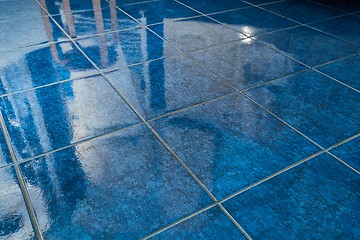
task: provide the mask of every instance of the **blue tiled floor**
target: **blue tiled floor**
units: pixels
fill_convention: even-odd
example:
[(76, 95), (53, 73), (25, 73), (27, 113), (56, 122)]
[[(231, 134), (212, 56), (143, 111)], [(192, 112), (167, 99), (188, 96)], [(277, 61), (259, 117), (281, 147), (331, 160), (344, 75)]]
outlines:
[(360, 158), (360, 31), (360, 2), (348, 0), (196, 0), (0, 0), (0, 239), (97, 239), (360, 239)]

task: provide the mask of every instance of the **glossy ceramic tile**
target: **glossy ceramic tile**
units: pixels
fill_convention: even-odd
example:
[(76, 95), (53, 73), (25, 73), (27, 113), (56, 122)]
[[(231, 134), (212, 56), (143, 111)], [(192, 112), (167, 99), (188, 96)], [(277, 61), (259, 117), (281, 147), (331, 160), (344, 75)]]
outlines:
[(122, 67), (134, 64), (177, 54), (178, 50), (162, 41), (159, 37), (144, 28), (136, 28), (134, 29), (100, 35), (83, 39), (77, 41), (78, 44), (88, 57), (100, 68), (105, 71)]
[(35, 239), (35, 234), (32, 228), (31, 222), (20, 189), (15, 171), (13, 167), (9, 167), (5, 168), (1, 168), (0, 171), (0, 235), (0, 239)]
[(244, 40), (220, 45), (191, 53), (192, 57), (211, 70), (215, 74), (228, 82), (233, 86), (240, 90), (249, 87), (295, 72), (305, 69), (306, 67), (282, 55), (277, 52), (249, 39)]
[(358, 187), (360, 183), (360, 176), (336, 160), (326, 155), (321, 155), (264, 183), (241, 194), (223, 204), (230, 213), (243, 227), (253, 239), (356, 239), (360, 238), (360, 232), (358, 227), (360, 212), (358, 205), (360, 198)]
[(1, 110), (5, 119), (14, 148), (16, 152), (21, 158), (25, 158), (38, 155), (38, 154), (62, 147), (74, 142), (108, 132), (137, 123), (139, 121), (135, 115), (125, 103), (101, 76), (92, 78), (77, 80), (21, 93), (3, 98), (1, 102)]
[(2, 52), (13, 49), (15, 50), (20, 48), (47, 43), (68, 40), (65, 36), (61, 31), (50, 18), (46, 17), (38, 17), (40, 18), (22, 19), (18, 19), (18, 21), (4, 22), (0, 22), (0, 52), (2, 60), (7, 57)]
[(137, 239), (211, 204), (212, 200), (183, 167), (179, 164), (146, 127), (142, 126), (137, 126), (82, 144), (64, 150), (29, 162), (21, 165), (30, 194), (31, 200), (38, 206), (35, 210), (38, 218), (43, 220), (40, 225), (45, 239), (66, 239), (69, 235), (74, 239)]
[(162, 36), (171, 43), (182, 50), (186, 52), (192, 51), (226, 42), (234, 41), (240, 39), (247, 37), (218, 23), (206, 17), (201, 17), (197, 18), (193, 18), (179, 21), (171, 22), (166, 22), (162, 24), (154, 25), (149, 28)]
[(357, 170), (360, 171), (360, 147), (359, 149), (360, 143), (360, 139), (358, 136), (357, 138), (350, 141), (330, 151), (338, 157)]
[(253, 7), (251, 8), (242, 9), (235, 11), (211, 15), (211, 17), (227, 25), (231, 28), (240, 32), (248, 36), (253, 36), (282, 29), (288, 28), (299, 24), (258, 8)]
[(127, 29), (134, 28), (140, 25), (128, 16), (117, 9), (116, 9), (115, 5), (111, 5), (111, 7), (101, 8), (102, 6), (99, 4), (94, 4), (93, 10), (69, 13), (70, 12), (66, 12), (62, 15), (57, 15), (53, 17), (64, 29), (71, 37), (80, 37), (92, 35), (97, 34), (101, 34), (105, 32)]
[[(120, 6), (119, 7), (126, 5), (138, 4), (139, 3), (152, 2), (159, 1), (157, 0), (116, 0), (116, 6)], [(115, 0), (108, 0), (112, 2)]]
[(251, 7), (249, 6), (252, 6), (242, 1), (225, 0), (221, 1), (213, 0), (200, 0), (196, 1), (188, 0), (180, 0), (178, 1), (192, 8), (205, 14), (207, 14), (224, 11), (241, 8)]
[(150, 123), (195, 174), (216, 197), (220, 199), (253, 183), (291, 164), (308, 156), (318, 150), (313, 145), (241, 95), (236, 94), (169, 116)]
[(348, 55), (359, 51), (359, 48), (354, 45), (348, 43), (331, 36), (306, 27), (298, 27), (291, 29), (277, 32), (257, 37), (258, 40), (266, 44), (270, 47), (284, 54), (292, 57), (310, 66), (316, 66)]
[(97, 8), (93, 6), (100, 6), (104, 8), (109, 7), (110, 7), (110, 3), (108, 1), (104, 0), (41, 0), (43, 1), (39, 1), (46, 10), (52, 15), (62, 14), (62, 15), (66, 16), (65, 13), (84, 11), (88, 10), (92, 10)]
[(271, 4), (265, 5), (262, 7), (273, 12), (289, 18), (293, 20), (298, 21), (302, 23), (307, 23), (321, 20), (334, 17), (345, 13), (341, 11), (330, 8), (308, 1), (300, 0), (291, 0), (287, 1), (282, 1)]
[(179, 54), (174, 56), (144, 64), (135, 66), (110, 73), (106, 75), (116, 87), (146, 119), (150, 119), (167, 113), (194, 105), (214, 98), (219, 97), (235, 91), (222, 81), (211, 74), (203, 68), (199, 66), (191, 60)]
[(279, 0), (242, 0), (245, 2), (250, 3), (254, 5), (259, 5), (266, 4), (274, 2), (276, 2)]
[[(44, 13), (42, 13), (42, 11), (39, 5), (34, 1), (9, 0), (5, 1), (0, 1), (0, 22), (4, 22), (4, 21), (8, 22), (13, 21), (19, 21), (20, 19), (37, 18), (42, 17)], [(21, 10), (26, 9), (26, 12)]]
[(180, 4), (175, 1), (165, 0), (158, 1), (148, 2), (131, 5), (122, 6), (121, 9), (122, 9), (133, 17), (137, 19), (141, 22), (146, 25), (175, 20), (177, 19), (190, 17), (195, 16), (200, 14)]
[(360, 108), (359, 93), (336, 82), (322, 75), (312, 71), (308, 71), (302, 73), (281, 79), (251, 90), (247, 94), (252, 98), (259, 103), (324, 147), (328, 147), (356, 134), (360, 132)]
[(219, 207), (214, 207), (193, 217), (155, 236), (149, 239), (160, 239), (158, 240), (167, 239), (208, 239), (223, 239), (226, 235), (226, 239), (241, 240), (246, 240), (245, 236), (241, 232), (230, 220), (222, 211)]
[(1, 129), (0, 131), (0, 168), (12, 163), (11, 156), (10, 158), (10, 153), (6, 142), (5, 137)]
[(355, 0), (345, 0), (341, 1), (337, 0), (311, 0), (313, 1), (327, 6), (332, 8), (341, 10), (348, 13), (360, 11), (360, 5), (359, 1)]
[(359, 90), (360, 90), (360, 77), (359, 79), (360, 73), (360, 55), (356, 55), (348, 58), (342, 59), (317, 68), (320, 71), (350, 86)]
[(348, 15), (346, 16), (340, 17), (312, 24), (310, 25), (313, 27), (320, 30), (331, 34), (346, 40), (352, 43), (356, 44), (360, 46), (360, 18), (356, 16), (352, 15)]
[(11, 50), (7, 52), (0, 52), (0, 65), (0, 94), (10, 93), (28, 89), (69, 79), (72, 79), (96, 74), (98, 73), (90, 63), (75, 46), (68, 42), (61, 42), (63, 43), (42, 45), (34, 47), (30, 47), (17, 50)]

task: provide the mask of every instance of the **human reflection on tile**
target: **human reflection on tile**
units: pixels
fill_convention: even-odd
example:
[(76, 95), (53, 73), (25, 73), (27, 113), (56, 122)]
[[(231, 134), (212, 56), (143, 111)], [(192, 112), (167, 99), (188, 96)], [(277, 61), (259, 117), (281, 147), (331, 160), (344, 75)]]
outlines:
[(200, 17), (198, 18), (194, 18), (172, 22), (166, 22), (162, 24), (155, 25), (150, 27), (150, 29), (163, 36), (167, 40), (182, 50), (187, 52), (196, 50), (218, 44), (232, 41), (247, 37), (242, 34), (232, 30), (206, 17)]
[(346, 16), (340, 17), (328, 20), (315, 23), (310, 25), (311, 26), (322, 31), (326, 32), (346, 40), (350, 42), (355, 44), (360, 45), (360, 18), (356, 16), (352, 15), (348, 15)]
[(94, 6), (94, 4), (96, 5), (97, 4), (104, 8), (110, 6), (109, 2), (105, 0), (43, 0), (39, 2), (41, 2), (43, 6), (45, 6), (48, 12), (52, 15), (63, 14), (66, 16), (65, 12), (76, 12), (88, 10), (93, 10)]
[(0, 239), (35, 239), (35, 234), (32, 228), (31, 222), (20, 189), (14, 167), (7, 167), (0, 169), (0, 234)]
[(1, 102), (1, 110), (4, 116), (7, 127), (17, 155), (24, 159), (33, 156), (62, 147), (74, 142), (105, 133), (137, 123), (139, 121), (135, 115), (125, 103), (102, 77), (91, 78), (71, 81), (51, 86), (4, 97)]
[(213, 194), (219, 199), (223, 198), (293, 163), (306, 157), (315, 152), (317, 148), (305, 139), (241, 95), (236, 94), (225, 97), (212, 102), (177, 113), (150, 123), (160, 134), (169, 145)]
[(291, 29), (277, 32), (260, 36), (256, 38), (270, 47), (282, 52), (282, 53), (290, 56), (312, 67), (318, 65), (340, 58), (359, 51), (358, 47), (336, 38), (318, 31), (305, 27), (299, 27)]
[(121, 31), (119, 32), (109, 33), (88, 38), (80, 39), (77, 42), (81, 48), (91, 60), (95, 62), (96, 65), (104, 71), (127, 66), (133, 64), (155, 59), (164, 57), (167, 55), (172, 56), (173, 54), (177, 54), (178, 50), (177, 50), (168, 44), (164, 42), (157, 36), (144, 28), (136, 28), (134, 29)]
[(348, 58), (342, 59), (317, 68), (320, 71), (350, 86), (359, 90), (360, 90), (360, 55), (356, 55)]
[(152, 239), (172, 239), (176, 240), (185, 239), (223, 239), (226, 235), (226, 239), (241, 240), (246, 240), (245, 236), (241, 232), (230, 220), (222, 211), (219, 207), (216, 206), (189, 219), (151, 238)]
[(101, 34), (105, 32), (127, 29), (134, 28), (139, 26), (139, 24), (128, 16), (117, 9), (116, 9), (115, 5), (111, 5), (111, 7), (101, 8), (100, 2), (96, 2), (98, 3), (93, 5), (93, 10), (69, 13), (70, 12), (64, 12), (65, 16), (59, 15), (55, 15), (54, 18), (64, 29), (71, 37), (80, 37), (92, 35), (97, 34)]
[[(0, 168), (12, 163), (11, 156), (10, 158), (10, 153), (6, 142), (5, 137), (1, 129), (0, 131)], [(0, 231), (1, 233), (1, 229)]]
[(247, 191), (224, 203), (224, 206), (249, 234), (254, 239), (355, 239), (360, 239), (360, 233), (358, 228), (360, 212), (358, 205), (360, 198), (358, 188), (360, 184), (360, 176), (333, 158), (323, 154), (318, 157), (296, 167)]
[(30, 196), (33, 203), (42, 202), (46, 205), (35, 209), (37, 216), (49, 220), (40, 225), (45, 239), (66, 239), (70, 235), (74, 239), (137, 239), (211, 204), (212, 200), (190, 175), (172, 156), (166, 149), (145, 126), (132, 127), (40, 158), (21, 165), (27, 186), (30, 190)]
[(218, 76), (232, 84), (235, 87), (240, 90), (249, 87), (295, 72), (305, 69), (306, 67), (277, 52), (249, 39), (221, 45), (190, 53), (192, 54), (190, 55)]
[(34, 1), (9, 0), (4, 0), (6, 1), (0, 1), (0, 22), (6, 21), (7, 22), (13, 21), (17, 21), (30, 18), (38, 18), (43, 16), (42, 10), (41, 9), (39, 5)]
[(332, 150), (331, 151), (331, 152), (344, 161), (352, 167), (359, 171), (360, 171), (360, 147), (359, 149), (360, 143), (360, 137), (357, 137), (357, 138), (350, 141)]
[(176, 20), (181, 18), (185, 18), (195, 16), (200, 14), (174, 1), (161, 0), (159, 1), (155, 1), (123, 6), (120, 8), (122, 9), (133, 17), (141, 22), (146, 25)]
[(278, 16), (258, 8), (253, 7), (251, 8), (242, 9), (235, 11), (211, 15), (211, 17), (227, 25), (231, 28), (240, 32), (248, 36), (253, 36), (261, 34), (291, 27), (297, 25), (297, 23)]
[(11, 93), (36, 87), (57, 82), (64, 80), (78, 78), (96, 74), (98, 73), (96, 70), (77, 48), (69, 42), (63, 42), (58, 44), (40, 45), (35, 47), (31, 47), (0, 53), (0, 56), (4, 56), (4, 58), (0, 57), (0, 94)]
[(313, 71), (307, 71), (281, 79), (246, 92), (249, 96), (262, 105), (324, 147), (328, 147), (360, 132), (360, 112), (357, 110), (360, 109), (359, 93), (341, 84)]
[(146, 119), (150, 119), (177, 110), (218, 97), (235, 91), (221, 80), (217, 78), (191, 60), (179, 54), (174, 56), (124, 69), (107, 74), (107, 77), (112, 81), (115, 86)]
[(325, 19), (338, 16), (339, 15), (344, 14), (343, 12), (338, 10), (329, 8), (309, 1), (297, 0), (292, 0), (288, 1), (282, 1), (271, 4), (265, 5), (262, 7), (271, 11), (299, 22), (304, 23), (308, 23)]
[(205, 14), (208, 14), (218, 12), (235, 9), (249, 7), (252, 6), (242, 1), (225, 0), (221, 1), (213, 0), (200, 0), (196, 1), (190, 0), (179, 0), (179, 2), (181, 2)]
[(53, 42), (64, 41), (68, 39), (66, 37), (50, 18), (46, 17), (38, 17), (40, 18), (22, 19), (18, 19), (18, 21), (4, 22), (0, 23), (0, 53), (2, 58), (5, 59), (6, 57), (2, 52), (14, 49), (14, 50), (25, 47), (30, 46)]

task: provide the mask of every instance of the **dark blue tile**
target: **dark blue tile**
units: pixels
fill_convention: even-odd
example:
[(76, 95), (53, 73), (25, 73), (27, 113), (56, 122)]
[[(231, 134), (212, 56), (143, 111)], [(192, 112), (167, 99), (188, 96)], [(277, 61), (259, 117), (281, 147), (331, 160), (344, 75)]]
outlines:
[(187, 52), (192, 51), (226, 42), (228, 42), (236, 40), (247, 37), (206, 17), (201, 17), (197, 18), (194, 18), (172, 22), (166, 22), (162, 24), (154, 25), (149, 28), (154, 31), (176, 46), (182, 50)]
[(160, 239), (158, 240), (167, 239), (179, 240), (182, 239), (231, 239), (235, 240), (246, 239), (244, 235), (241, 232), (230, 220), (222, 211), (219, 207), (214, 207), (193, 217), (151, 238), (152, 239)]
[(252, 39), (246, 39), (244, 40), (221, 45), (191, 53), (191, 56), (208, 68), (218, 76), (232, 84), (232, 85), (238, 89), (242, 89), (277, 78), (305, 69), (306, 67), (277, 52), (251, 40)]
[(248, 36), (253, 36), (282, 29), (283, 29), (297, 25), (297, 23), (278, 16), (258, 8), (253, 7), (251, 8), (242, 9), (235, 11), (211, 15), (211, 17), (227, 25), (231, 28), (240, 32)]
[(318, 2), (316, 3), (322, 4), (335, 9), (341, 10), (345, 12), (350, 12), (348, 13), (360, 11), (360, 2), (356, 0), (315, 0), (311, 0), (314, 2)]
[(338, 157), (357, 170), (360, 171), (360, 147), (359, 149), (360, 143), (360, 139), (358, 136), (357, 138), (350, 141), (330, 151)]
[(359, 78), (360, 74), (360, 55), (356, 55), (348, 58), (342, 59), (338, 61), (319, 67), (318, 70), (348, 85), (359, 90), (360, 90), (360, 82)]
[(112, 81), (115, 86), (146, 119), (149, 119), (202, 102), (233, 92), (234, 90), (221, 80), (217, 78), (191, 60), (179, 54), (171, 57), (131, 67), (107, 74), (107, 77)]
[(75, 46), (68, 42), (57, 43), (59, 44), (40, 45), (35, 47), (31, 47), (0, 53), (0, 57), (1, 55), (5, 61), (0, 60), (0, 94), (10, 93), (32, 88), (61, 81), (64, 80), (77, 78), (96, 74), (98, 73), (90, 63)]
[(9, 0), (5, 1), (0, 1), (0, 22), (7, 21), (7, 22), (14, 21), (18, 21), (23, 19), (36, 18), (43, 17), (44, 13), (39, 5), (34, 1)]
[(360, 18), (353, 15), (348, 15), (346, 16), (340, 17), (328, 20), (315, 23), (310, 25), (311, 26), (315, 28), (325, 32), (336, 36), (355, 44), (360, 45)]
[[(51, 19), (47, 17), (38, 17), (40, 18), (22, 19), (18, 19), (18, 21), (6, 22), (0, 23), (0, 54), (5, 51), (8, 51), (12, 49), (17, 49), (29, 46), (61, 41), (68, 40), (66, 37)], [(0, 58), (4, 59), (5, 55)]]
[(222, 204), (253, 239), (350, 239), (359, 239), (360, 235), (359, 227), (360, 212), (358, 205), (360, 198), (358, 188), (360, 184), (360, 176), (339, 162), (327, 155), (322, 155), (290, 170), (247, 191)]
[(134, 127), (69, 148), (20, 165), (28, 188), (39, 189), (35, 192), (30, 192), (31, 202), (42, 202), (42, 206), (34, 207), (39, 219), (47, 219), (40, 225), (45, 239), (66, 239), (69, 235), (74, 239), (137, 239), (211, 204), (212, 200), (190, 175), (172, 156), (146, 127), (142, 126)]
[(105, 71), (122, 67), (146, 61), (164, 57), (167, 55), (171, 55), (176, 54), (177, 50), (168, 44), (164, 42), (157, 36), (144, 28), (137, 28), (133, 29), (99, 35), (93, 37), (81, 39), (76, 41), (89, 58), (100, 68)]
[(328, 147), (360, 132), (360, 112), (357, 110), (360, 109), (359, 95), (360, 94), (322, 75), (312, 71), (307, 71), (281, 79), (251, 90), (245, 94), (247, 94), (259, 103), (324, 147)]
[(88, 10), (92, 10), (99, 6), (103, 8), (109, 7), (110, 3), (105, 0), (45, 0), (39, 2), (42, 4), (42, 5), (51, 15), (55, 15), (60, 14), (67, 18), (67, 13), (71, 12), (75, 12)]
[(77, 80), (21, 93), (3, 98), (1, 102), (1, 110), (4, 116), (15, 151), (21, 158), (25, 158), (33, 156), (55, 149), (62, 147), (74, 142), (91, 137), (109, 132), (138, 122), (138, 119), (125, 103), (102, 77), (94, 77), (92, 78)]
[(309, 1), (299, 0), (291, 0), (285, 1), (277, 2), (273, 4), (265, 5), (262, 7), (264, 8), (281, 15), (302, 23), (307, 23), (321, 20), (337, 16), (343, 14), (343, 12), (338, 10), (332, 9)]
[(161, 1), (146, 2), (132, 5), (128, 5), (121, 7), (121, 8), (133, 17), (137, 19), (141, 22), (146, 25), (175, 20), (182, 18), (192, 17), (200, 14), (174, 1), (159, 0)]
[(293, 163), (306, 157), (315, 152), (317, 148), (285, 125), (242, 96), (236, 94), (196, 107), (169, 116), (150, 123), (160, 134), (169, 145), (213, 194), (220, 199), (257, 181)]
[(200, 0), (196, 1), (190, 0), (182, 0), (178, 1), (181, 2), (189, 6), (194, 9), (206, 14), (212, 13), (229, 10), (235, 9), (242, 8), (250, 7), (251, 5), (247, 4), (244, 2), (239, 0), (235, 1), (231, 0), (225, 0), (221, 1), (215, 0)]
[(159, 0), (111, 0), (109, 1), (113, 2), (115, 1), (117, 6), (121, 6), (135, 4), (147, 2), (154, 2)]
[(0, 171), (0, 233), (0, 239), (35, 239), (35, 235), (30, 220), (17, 179), (15, 171), (13, 167), (8, 167), (6, 168), (1, 168)]
[(313, 67), (348, 55), (359, 51), (359, 48), (354, 45), (345, 42), (336, 38), (312, 29), (305, 27), (298, 27), (291, 29), (282, 31), (260, 36), (257, 37), (258, 40), (266, 44), (270, 47), (276, 50), (292, 57), (304, 63)]
[(93, 10), (69, 13), (69, 12), (63, 13), (67, 16), (56, 15), (54, 18), (65, 30), (71, 37), (80, 37), (92, 35), (97, 34), (101, 34), (105, 32), (127, 29), (138, 27), (139, 25), (138, 23), (122, 12), (117, 9), (114, 4), (109, 8), (100, 8), (100, 5), (95, 5)]
[[(0, 168), (7, 165), (12, 163), (11, 156), (10, 158), (10, 153), (6, 142), (5, 137), (2, 130), (0, 130)], [(1, 229), (0, 232), (1, 234)]]
[(257, 5), (265, 4), (278, 1), (279, 0), (244, 0), (244, 2), (247, 2), (252, 4)]

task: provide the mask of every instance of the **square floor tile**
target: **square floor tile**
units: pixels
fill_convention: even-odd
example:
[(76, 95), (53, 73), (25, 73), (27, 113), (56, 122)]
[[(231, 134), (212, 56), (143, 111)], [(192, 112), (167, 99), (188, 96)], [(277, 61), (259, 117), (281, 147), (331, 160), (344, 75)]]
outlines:
[(107, 74), (107, 76), (115, 86), (146, 119), (150, 119), (177, 110), (215, 98), (235, 91), (220, 79), (217, 78), (191, 60), (180, 54), (171, 57), (139, 65), (117, 71)]
[(153, 237), (150, 239), (160, 239), (158, 240), (167, 239), (230, 239), (237, 240), (246, 239), (242, 233), (230, 220), (223, 212), (219, 207), (214, 207), (193, 217)]
[(46, 17), (34, 18), (24, 20), (20, 19), (17, 21), (8, 22), (4, 22), (0, 23), (0, 54), (4, 51), (8, 51), (12, 49), (16, 49), (36, 45), (60, 41), (68, 40), (66, 37), (51, 19)]
[(0, 168), (12, 163), (12, 162), (9, 150), (6, 142), (5, 137), (2, 130), (0, 130)]
[[(141, 3), (139, 4), (146, 2), (151, 2), (160, 1), (158, 0), (108, 0), (112, 2), (114, 2), (115, 1), (117, 6), (121, 6), (119, 7), (126, 5), (137, 4)], [(173, 0), (169, 0), (171, 1)]]
[(31, 47), (0, 53), (0, 94), (10, 93), (28, 89), (69, 79), (71, 79), (93, 75), (98, 73), (94, 67), (91, 64), (75, 46), (69, 42), (61, 42), (63, 43), (40, 45), (35, 47)]
[(190, 9), (175, 1), (160, 0), (160, 1), (147, 2), (131, 5), (127, 5), (120, 7), (122, 9), (133, 17), (141, 22), (146, 25), (158, 23), (175, 20), (183, 18), (192, 17), (200, 14)]
[(317, 151), (316, 147), (256, 105), (241, 95), (235, 94), (169, 116), (150, 123), (159, 133), (169, 145), (213, 194), (219, 199), (223, 198), (257, 181), (270, 175), (295, 162), (304, 158)]
[(286, 28), (294, 26), (299, 24), (258, 8), (252, 7), (229, 12), (211, 15), (211, 17), (227, 25), (231, 28), (244, 34), (248, 36), (253, 36)]
[(356, 0), (341, 0), (343, 1), (335, 0), (311, 0), (311, 1), (326, 5), (327, 6), (332, 8), (341, 10), (345, 12), (350, 12), (348, 13), (360, 11), (360, 3)]
[(29, 192), (32, 202), (41, 202), (45, 204), (35, 209), (38, 218), (47, 219), (40, 226), (45, 239), (66, 239), (70, 235), (75, 239), (138, 239), (177, 220), (211, 204), (212, 200), (183, 167), (172, 156), (147, 128), (143, 125), (134, 127), (87, 142), (22, 164), (21, 168), (28, 188), (38, 190)]
[(256, 37), (258, 40), (266, 44), (270, 47), (286, 55), (288, 55), (312, 67), (318, 65), (340, 58), (359, 51), (359, 48), (354, 45), (348, 43), (331, 36), (306, 27), (299, 27), (264, 35)]
[(357, 138), (350, 141), (344, 144), (343, 144), (336, 148), (330, 151), (338, 157), (357, 170), (360, 171), (360, 150), (359, 145), (360, 147), (360, 139), (358, 136)]
[(191, 56), (209, 69), (218, 76), (227, 81), (239, 90), (249, 87), (295, 72), (305, 69), (306, 67), (277, 52), (249, 39), (244, 40), (220, 45), (191, 53)]
[(256, 5), (268, 4), (269, 3), (279, 1), (277, 0), (244, 0), (244, 2), (246, 2)]
[(6, 1), (0, 1), (0, 22), (7, 21), (5, 22), (16, 21), (32, 18), (37, 18), (41, 17), (45, 14), (41, 8), (37, 3), (36, 1), (29, 1), (13, 0), (10, 0)]
[(112, 5), (112, 7), (108, 8), (101, 8), (98, 6), (92, 10), (71, 13), (67, 12), (67, 16), (63, 18), (60, 14), (53, 17), (65, 30), (71, 37), (80, 37), (92, 35), (97, 34), (101, 34), (105, 32), (127, 29), (138, 27), (139, 25), (138, 23)]
[(13, 167), (0, 168), (0, 224), (0, 239), (35, 239), (35, 235), (23, 198), (19, 185), (18, 186), (17, 176)]
[(340, 17), (319, 22), (309, 25), (315, 28), (325, 32), (336, 36), (355, 44), (360, 45), (360, 18), (356, 16), (352, 15), (348, 15), (346, 16)]
[(172, 22), (166, 22), (162, 24), (155, 25), (150, 27), (150, 29), (163, 36), (167, 40), (173, 44), (177, 47), (186, 52), (192, 51), (226, 42), (237, 40), (246, 37), (240, 33), (232, 30), (206, 17), (201, 17), (197, 18), (194, 18)]
[(1, 102), (1, 108), (15, 151), (21, 158), (25, 158), (37, 155), (52, 150), (66, 146), (77, 141), (105, 133), (137, 123), (139, 121), (135, 115), (110, 85), (101, 77), (94, 77), (92, 78), (84, 79), (68, 82), (4, 97)]
[(179, 51), (166, 43), (157, 36), (144, 28), (136, 28), (134, 29), (121, 31), (87, 38), (79, 39), (77, 43), (89, 58), (100, 68), (105, 71), (115, 69), (142, 62), (164, 57), (168, 55), (171, 56)]
[(299, 22), (303, 23), (307, 23), (321, 20), (333, 17), (343, 14), (345, 14), (341, 11), (337, 10), (320, 5), (309, 1), (299, 0), (291, 0), (287, 1), (282, 1), (271, 4), (265, 5), (262, 7), (271, 11)]
[(333, 62), (325, 65), (318, 68), (316, 69), (350, 86), (359, 90), (360, 90), (360, 55), (356, 55), (350, 57)]
[(208, 14), (218, 12), (235, 9), (242, 8), (250, 7), (251, 5), (239, 0), (238, 1), (228, 0), (219, 1), (215, 0), (200, 0), (196, 1), (190, 0), (179, 0), (179, 2), (181, 2), (191, 7), (192, 8), (205, 14)]
[(227, 201), (223, 205), (253, 239), (354, 239), (358, 239), (360, 235), (359, 227), (360, 212), (358, 205), (360, 198), (358, 187), (360, 183), (360, 176), (333, 158), (324, 154), (318, 157), (298, 166), (255, 187)]
[(53, 0), (45, 0), (45, 2), (41, 5), (52, 15), (62, 14), (66, 17), (67, 17), (67, 13), (71, 12), (75, 12), (95, 9), (99, 7), (105, 8), (110, 6), (110, 3), (105, 0)]
[(284, 78), (248, 91), (246, 94), (275, 114), (287, 122), (324, 147), (328, 147), (356, 134), (360, 132), (360, 108), (359, 93), (318, 73), (311, 71), (307, 71)]

